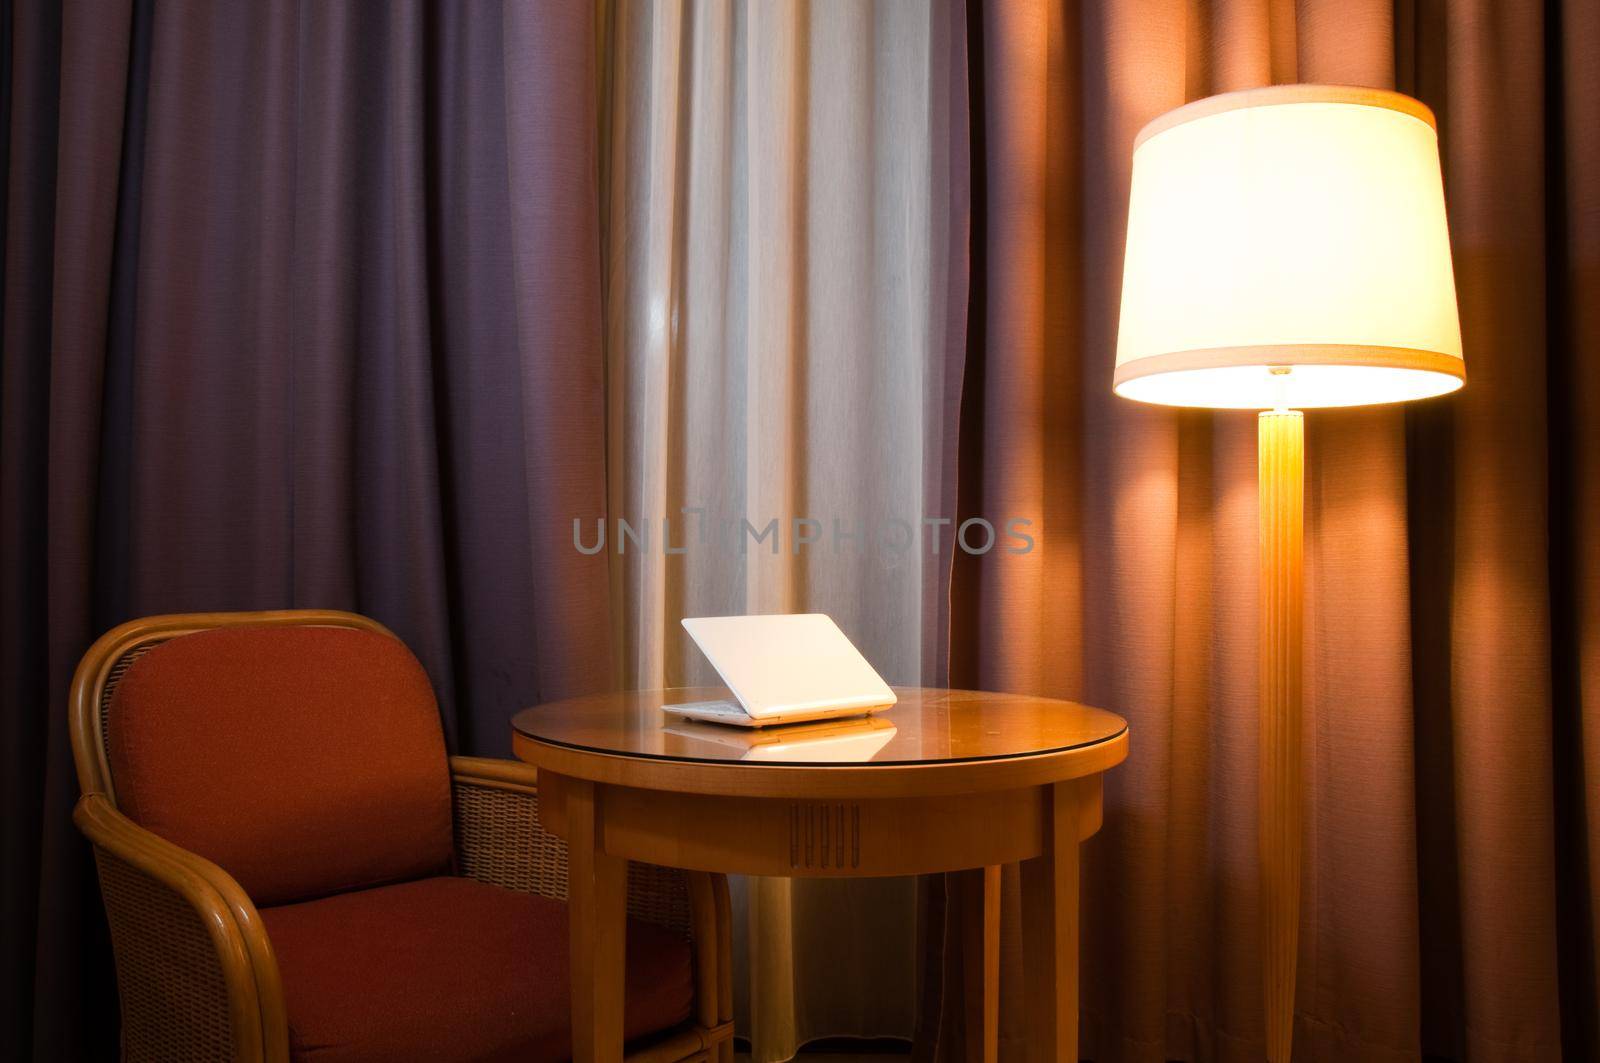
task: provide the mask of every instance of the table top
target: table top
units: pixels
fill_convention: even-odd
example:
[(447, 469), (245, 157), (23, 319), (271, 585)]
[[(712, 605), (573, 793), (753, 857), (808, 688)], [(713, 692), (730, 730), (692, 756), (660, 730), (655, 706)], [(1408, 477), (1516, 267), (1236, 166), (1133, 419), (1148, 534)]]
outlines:
[[(687, 720), (664, 713), (661, 706), (731, 696), (724, 688), (702, 687), (592, 695), (544, 704), (521, 712), (512, 720), (517, 755), (546, 769), (603, 782), (627, 782), (660, 788), (735, 792), (740, 787), (787, 792), (816, 784), (818, 773), (885, 776), (917, 769), (919, 784), (936, 782), (928, 769), (939, 768), (943, 791), (1000, 784), (995, 780), (1062, 778), (1103, 769), (1126, 755), (1127, 723), (1116, 714), (1068, 701), (1026, 695), (929, 688), (895, 688), (896, 705), (867, 717), (747, 729)], [(672, 766), (724, 769), (688, 775)], [(796, 782), (789, 788), (772, 780), (780, 772)], [(654, 766), (630, 772), (624, 761)], [(1010, 765), (998, 773), (973, 770)]]

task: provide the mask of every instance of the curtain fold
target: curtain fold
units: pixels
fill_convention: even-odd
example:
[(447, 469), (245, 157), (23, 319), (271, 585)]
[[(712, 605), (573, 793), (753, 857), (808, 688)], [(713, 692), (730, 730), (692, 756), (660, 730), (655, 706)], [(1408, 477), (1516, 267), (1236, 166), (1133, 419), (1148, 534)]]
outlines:
[[(1308, 805), (1296, 1058), (1514, 1061), (1600, 1058), (1600, 428), (1600, 12), (1590, 0), (975, 0), (971, 3), (364, 3), (0, 2), (0, 170), (4, 179), (0, 351), (0, 1055), (56, 1060), (113, 1056), (115, 995), (93, 867), (76, 834), (63, 698), (74, 662), (96, 634), (127, 617), (164, 611), (312, 606), (355, 608), (391, 625), (428, 666), (454, 750), (504, 755), (510, 715), (525, 704), (608, 685), (659, 686), (709, 679), (677, 618), (720, 613), (827, 610), (891, 680), (1019, 690), (1105, 704), (1133, 723), (1131, 758), (1108, 777), (1106, 826), (1084, 851), (1083, 1054), (1096, 1060), (1259, 1059), (1262, 1049), (1256, 894), (1256, 485), (1253, 417), (1140, 408), (1109, 393), (1132, 136), (1153, 115), (1212, 92), (1297, 80), (1395, 87), (1429, 102), (1439, 119), (1469, 381), (1457, 396), (1403, 408), (1319, 412), (1308, 416), (1306, 762)], [(920, 1014), (926, 1056), (960, 1057), (936, 883), (755, 880), (739, 887), (740, 1027), (766, 1061), (819, 1034), (908, 1034)], [(1021, 1059), (1018, 882), (1005, 875), (1002, 1055)], [(1032, 519), (1030, 553), (960, 554), (945, 518)]]
[(1563, 856), (1560, 867), (1566, 887), (1558, 892), (1563, 993), (1563, 1041), (1600, 1055), (1600, 838), (1600, 429), (1592, 409), (1600, 393), (1600, 224), (1600, 63), (1593, 58), (1600, 45), (1600, 4), (1568, 0), (1554, 10), (1559, 50), (1546, 58), (1554, 71), (1549, 109), (1561, 119), (1555, 124), (1562, 175), (1554, 184), (1550, 229), (1558, 234), (1556, 255), (1559, 267), (1552, 280), (1558, 314), (1552, 346), (1566, 350), (1549, 375), (1555, 483), (1551, 538), (1553, 563), (1552, 600), (1556, 774), (1567, 797), (1557, 805), (1558, 838)]
[(314, 606), (356, 609), (392, 626), (429, 668), (453, 750), (506, 755), (510, 715), (529, 703), (604, 686), (612, 677), (607, 564), (571, 548), (571, 519), (605, 507), (593, 13), (578, 4), (138, 3), (7, 4), (4, 347), (0, 365), (0, 653), (4, 653), (5, 913), (0, 1053), (8, 1058), (99, 1059), (115, 1055), (115, 993), (93, 868), (69, 818), (77, 793), (65, 731), (64, 693), (77, 658), (97, 634), (129, 616), (176, 611)]
[[(647, 687), (709, 681), (713, 674), (678, 626), (682, 616), (827, 611), (891, 682), (916, 683), (942, 674), (952, 527), (935, 549), (923, 518), (949, 518), (954, 509), (954, 420), (965, 326), (965, 68), (960, 5), (713, 3), (607, 5), (606, 203), (609, 544), (623, 684)], [(910, 1035), (914, 1014), (915, 890), (910, 882), (752, 880), (735, 884), (737, 1017), (759, 1060), (783, 1059), (814, 1035)]]
[[(953, 683), (1073, 697), (1123, 713), (1133, 726), (1131, 758), (1108, 776), (1106, 827), (1085, 847), (1082, 1053), (1097, 1060), (1258, 1059), (1262, 1051), (1256, 864), (1256, 485), (1253, 417), (1142, 408), (1109, 392), (1132, 137), (1146, 120), (1191, 98), (1293, 80), (1393, 87), (1418, 95), (1438, 111), (1468, 366), (1468, 387), (1453, 398), (1401, 408), (1319, 412), (1308, 416), (1306, 762), (1308, 808), (1298, 996), (1297, 1059), (1587, 1059), (1595, 1054), (1595, 852), (1600, 833), (1595, 716), (1596, 478), (1594, 432), (1580, 412), (1600, 400), (1595, 371), (1596, 18), (1585, 4), (1180, 0), (1062, 5), (1036, 0), (987, 0), (969, 18), (974, 106), (973, 302), (960, 442), (961, 514), (1044, 513), (1034, 556), (956, 558), (951, 655)], [(1020, 1059), (1020, 958), (1015, 878), (1007, 871), (1001, 1054)], [(948, 1016), (938, 1043), (944, 1058), (960, 1057)]]
[(1460, 936), (1430, 919), (1432, 992), (1423, 1027), (1443, 1052), (1489, 1059), (1576, 1057), (1598, 1053), (1593, 940), (1597, 880), (1584, 857), (1600, 844), (1594, 719), (1595, 568), (1600, 542), (1583, 522), (1598, 492), (1591, 429), (1574, 411), (1594, 404), (1595, 178), (1600, 152), (1593, 130), (1571, 121), (1593, 111), (1600, 23), (1583, 4), (1464, 5), (1444, 11), (1420, 4), (1406, 14), (1402, 69), (1418, 94), (1438, 105), (1464, 334), (1480, 357), (1458, 402), (1412, 417), (1416, 481), (1428, 485), (1428, 509), (1415, 515), (1416, 556), (1429, 558), (1415, 585), (1430, 636), (1429, 653), (1418, 657), (1419, 723), (1426, 718), (1435, 741), (1423, 774), (1424, 829), (1448, 859), (1424, 885), (1424, 911), (1454, 918)]

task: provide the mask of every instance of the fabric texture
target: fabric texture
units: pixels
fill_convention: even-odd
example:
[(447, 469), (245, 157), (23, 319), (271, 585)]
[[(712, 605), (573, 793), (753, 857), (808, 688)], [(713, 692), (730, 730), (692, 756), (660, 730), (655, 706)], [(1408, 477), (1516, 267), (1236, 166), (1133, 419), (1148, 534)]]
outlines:
[(508, 755), (510, 716), (527, 704), (604, 687), (612, 678), (607, 564), (571, 548), (571, 518), (605, 507), (593, 8), (584, 4), (151, 0), (56, 3), (0, 3), (0, 173), (4, 180), (4, 269), (0, 359), (0, 769), (4, 814), (0, 926), (0, 1058), (112, 1059), (117, 1044), (111, 959), (90, 852), (69, 821), (77, 790), (66, 732), (65, 692), (75, 663), (97, 634), (130, 617), (168, 612), (295, 607), (345, 608), (378, 618), (414, 650), (430, 675), (452, 752)]
[[(437, 1063), (511, 1061), (557, 1063), (571, 1058), (566, 904), (462, 878), (431, 878), (265, 910), (261, 913), (283, 976), (293, 1059), (299, 1063), (383, 1063), (411, 1059)], [(624, 1033), (629, 1040), (672, 1027), (688, 1019), (694, 990), (688, 943), (660, 927), (632, 920), (627, 925)]]
[(272, 905), (446, 872), (453, 853), (450, 775), (437, 707), (424, 669), (399, 640), (375, 633), (330, 627), (226, 627), (170, 640), (138, 659), (119, 682), (109, 708), (109, 756), (118, 805), (133, 821), (173, 843), (213, 861), (235, 878), (257, 905)]
[[(924, 526), (954, 511), (954, 418), (965, 335), (965, 86), (960, 5), (909, 3), (721, 3), (608, 4), (603, 56), (608, 82), (602, 117), (607, 323), (609, 555), (623, 684), (643, 688), (714, 681), (714, 674), (678, 624), (682, 616), (827, 611), (890, 682), (915, 683), (942, 674), (953, 528)], [(734, 882), (736, 1016), (758, 1062), (785, 1059), (812, 1036), (909, 1034), (914, 1017), (914, 886), (908, 881), (770, 880)], [(585, 521), (583, 543), (597, 544), (593, 521)]]
[[(952, 683), (1077, 698), (1130, 719), (1130, 758), (1107, 776), (1104, 829), (1084, 846), (1081, 1055), (1100, 1062), (1263, 1058), (1257, 869), (1256, 418), (1247, 414), (1170, 411), (1119, 400), (1110, 391), (1132, 142), (1142, 124), (1170, 108), (1216, 92), (1291, 81), (1394, 87), (1419, 97), (1437, 112), (1466, 356), (1466, 388), (1454, 396), (1411, 406), (1307, 413), (1305, 758), (1306, 818), (1295, 1059), (1550, 1061), (1600, 1058), (1595, 974), (1600, 798), (1596, 462), (1597, 363), (1600, 22), (1591, 3), (1111, 0), (1075, 6), (1039, 0), (987, 0), (968, 9), (973, 101), (973, 306), (961, 427), (961, 514), (1042, 513), (1034, 553), (956, 560), (952, 612)], [(1008, 870), (1003, 913), (1002, 1058), (1023, 1059), (1017, 881)], [(942, 1058), (961, 1058), (948, 1007)]]
[[(74, 664), (96, 634), (135, 614), (327, 605), (375, 615), (413, 647), (432, 679), (451, 750), (503, 754), (517, 707), (623, 679), (643, 684), (700, 678), (673, 622), (686, 612), (828, 609), (893, 677), (1080, 697), (1131, 719), (1133, 753), (1108, 779), (1105, 827), (1084, 853), (1083, 1054), (1102, 1061), (1260, 1058), (1255, 845), (1255, 447), (1250, 416), (1141, 409), (1109, 394), (1128, 168), (1135, 131), (1158, 112), (1219, 90), (1298, 80), (1394, 86), (1438, 112), (1469, 379), (1458, 396), (1414, 407), (1312, 414), (1308, 420), (1307, 839), (1297, 1059), (1530, 1061), (1600, 1058), (1600, 917), (1600, 427), (1600, 16), (1592, 0), (974, 0), (969, 4), (476, 4), (13, 0), (0, 6), (0, 169), (4, 182), (0, 356), (0, 1057), (87, 1061), (115, 1056), (115, 989), (92, 862), (69, 817), (76, 794), (62, 701)], [(899, 1032), (910, 1022), (908, 889), (891, 882), (741, 892), (742, 956), (759, 988), (740, 1015), (767, 1060), (810, 1032)], [(949, 511), (1033, 518), (1033, 551), (975, 557), (823, 558), (755, 545), (733, 565), (676, 553), (701, 501), (753, 520)], [(652, 519), (651, 550), (573, 550), (572, 519)], [(956, 1008), (939, 1009), (940, 934), (921, 955), (925, 1052), (949, 1045)], [(1021, 925), (1006, 917), (1003, 1052), (1018, 1058)]]

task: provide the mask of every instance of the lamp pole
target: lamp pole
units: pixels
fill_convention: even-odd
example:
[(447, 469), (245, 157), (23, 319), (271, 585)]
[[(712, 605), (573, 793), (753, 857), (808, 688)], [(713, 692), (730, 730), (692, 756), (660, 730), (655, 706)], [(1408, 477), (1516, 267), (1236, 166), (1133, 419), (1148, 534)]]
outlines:
[(1301, 720), (1303, 652), (1303, 544), (1304, 420), (1302, 412), (1278, 409), (1258, 414), (1259, 570), (1260, 631), (1259, 720), (1259, 849), (1267, 1059), (1273, 1063), (1289, 1063), (1293, 1038), (1301, 874), (1302, 800)]

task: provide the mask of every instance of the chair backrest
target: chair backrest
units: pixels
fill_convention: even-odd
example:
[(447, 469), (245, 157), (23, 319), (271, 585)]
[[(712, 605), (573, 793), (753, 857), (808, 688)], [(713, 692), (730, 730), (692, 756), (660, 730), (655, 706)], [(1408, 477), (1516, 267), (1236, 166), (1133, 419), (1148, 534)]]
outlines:
[(84, 792), (102, 792), (133, 821), (229, 870), (258, 904), (269, 905), (444, 872), (452, 860), (449, 768), (436, 706), (426, 675), (411, 653), (378, 623), (352, 614), (322, 611), (157, 616), (125, 624), (100, 639), (81, 662), (71, 691), (72, 741)]

